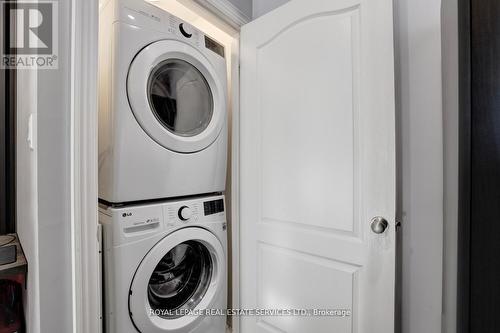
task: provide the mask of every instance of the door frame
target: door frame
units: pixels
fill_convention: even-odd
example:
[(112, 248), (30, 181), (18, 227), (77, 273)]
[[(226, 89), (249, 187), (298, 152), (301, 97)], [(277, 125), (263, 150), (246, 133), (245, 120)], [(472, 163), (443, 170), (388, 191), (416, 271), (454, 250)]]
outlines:
[[(0, 99), (3, 111), (0, 114), (2, 124), (0, 124), (0, 157), (2, 160), (0, 167), (0, 172), (1, 182), (5, 187), (0, 189), (0, 233), (4, 234), (16, 232), (16, 134), (16, 122), (17, 70), (8, 68), (0, 70)], [(16, 29), (15, 17), (1, 23), (0, 32), (4, 37), (0, 41), (7, 46), (10, 40), (10, 35), (6, 33), (9, 29)], [(15, 7), (16, 3), (7, 4), (8, 7)]]
[(471, 187), (471, 78), (471, 53), (470, 0), (458, 0), (458, 9), (459, 69), (459, 183), (458, 224), (458, 256), (457, 289), (457, 311), (456, 315), (457, 333), (470, 333), (470, 237), (471, 221), (470, 217), (471, 209), (471, 199), (470, 195)]
[[(235, 36), (233, 41), (231, 59), (232, 68), (231, 97), (232, 116), (231, 131), (231, 140), (232, 144), (231, 151), (231, 243), (229, 243), (231, 254), (232, 292), (232, 308), (240, 308), (240, 191), (240, 118), (240, 65), (239, 61), (240, 43), (240, 36)], [(232, 316), (231, 321), (231, 328), (233, 333), (240, 333), (240, 320), (239, 316)]]
[(489, 305), (497, 303), (500, 296), (498, 289), (489, 287), (483, 281), (496, 281), (500, 275), (497, 258), (494, 254), (498, 252), (499, 243), (496, 237), (500, 230), (495, 224), (488, 221), (498, 218), (497, 202), (499, 178), (493, 169), (498, 166), (498, 162), (490, 159), (498, 145), (493, 145), (496, 141), (495, 131), (498, 126), (488, 125), (494, 121), (497, 100), (491, 92), (500, 85), (500, 81), (496, 79), (498, 70), (496, 63), (497, 52), (491, 54), (490, 50), (498, 48), (499, 43), (493, 41), (498, 35), (497, 15), (489, 15), (497, 12), (498, 7), (493, 8), (495, 1), (458, 0), (459, 52), (459, 174), (458, 259), (457, 314), (456, 323), (458, 333), (465, 333), (492, 330), (498, 326), (497, 308)]
[[(71, 50), (71, 182), (71, 241), (73, 268), (72, 266), (73, 333), (102, 332), (102, 302), (100, 290), (100, 275), (99, 246), (100, 238), (98, 224), (98, 145), (97, 137), (98, 127), (98, 43), (99, 9), (97, 0), (89, 1), (71, 0), (72, 7)], [(233, 307), (239, 306), (239, 150), (239, 27), (248, 22), (249, 18), (239, 16), (233, 11), (226, 11), (231, 2), (224, 0), (213, 0), (210, 7), (203, 7), (217, 18), (235, 28), (237, 32), (233, 37), (231, 78), (232, 77), (230, 103), (232, 110), (232, 145), (231, 149), (232, 159), (231, 214), (232, 222), (231, 235), (233, 286), (232, 285)], [(235, 333), (239, 332), (239, 318), (233, 315), (231, 325)], [(184, 0), (177, 0), (180, 4), (184, 5)], [(196, 7), (190, 6), (191, 10), (196, 11)]]
[(71, 140), (70, 144), (71, 154), (71, 228), (72, 269), (73, 333), (101, 332), (101, 326), (99, 318), (101, 314), (101, 300), (99, 287), (100, 275), (98, 245), (98, 151), (97, 140), (98, 82), (97, 78), (98, 68), (98, 31), (99, 23), (98, 0), (90, 1), (71, 0), (71, 7), (71, 101)]

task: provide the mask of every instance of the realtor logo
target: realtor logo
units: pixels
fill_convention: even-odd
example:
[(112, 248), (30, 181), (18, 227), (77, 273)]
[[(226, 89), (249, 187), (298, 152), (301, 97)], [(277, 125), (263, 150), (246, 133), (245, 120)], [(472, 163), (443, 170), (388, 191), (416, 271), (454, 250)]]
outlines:
[(1, 8), (1, 20), (6, 23), (3, 26), (3, 38), (2, 56), (0, 64), (0, 68), (24, 68), (47, 69), (55, 69), (58, 67), (57, 54), (58, 39), (57, 28), (57, 1), (3, 1)]

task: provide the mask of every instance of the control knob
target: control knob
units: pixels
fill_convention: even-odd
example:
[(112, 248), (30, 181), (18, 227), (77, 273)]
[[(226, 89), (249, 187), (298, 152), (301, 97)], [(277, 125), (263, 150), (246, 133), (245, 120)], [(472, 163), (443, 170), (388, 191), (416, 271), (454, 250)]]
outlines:
[(187, 206), (183, 206), (179, 208), (178, 213), (179, 218), (183, 221), (185, 221), (189, 220), (192, 216), (192, 209)]
[(179, 29), (183, 36), (187, 38), (191, 38), (193, 34), (188, 31), (188, 27), (183, 24), (185, 23), (180, 23), (179, 25)]

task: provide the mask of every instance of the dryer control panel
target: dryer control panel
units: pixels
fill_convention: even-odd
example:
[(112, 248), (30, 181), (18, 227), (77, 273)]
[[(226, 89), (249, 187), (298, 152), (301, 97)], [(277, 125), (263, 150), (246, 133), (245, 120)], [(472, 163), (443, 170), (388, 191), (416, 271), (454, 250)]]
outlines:
[(175, 35), (183, 40), (193, 44), (200, 48), (203, 44), (203, 33), (184, 21), (173, 15), (169, 14), (168, 17), (168, 21), (167, 26), (168, 32)]
[(169, 15), (169, 24), (168, 31), (180, 37), (184, 37), (184, 39), (189, 41), (199, 47), (205, 46), (209, 50), (217, 54), (223, 58), (225, 57), (224, 47), (219, 43), (212, 38), (204, 34), (189, 24), (176, 17), (177, 16)]
[[(186, 42), (193, 44), (198, 47), (204, 47), (225, 59), (224, 47), (219, 43), (194, 27), (190, 24), (173, 15), (153, 4), (146, 1), (122, 0), (119, 15), (123, 21), (135, 26), (146, 26), (158, 31), (165, 31), (173, 35)], [(109, 1), (105, 1), (101, 9), (102, 10), (108, 2)]]

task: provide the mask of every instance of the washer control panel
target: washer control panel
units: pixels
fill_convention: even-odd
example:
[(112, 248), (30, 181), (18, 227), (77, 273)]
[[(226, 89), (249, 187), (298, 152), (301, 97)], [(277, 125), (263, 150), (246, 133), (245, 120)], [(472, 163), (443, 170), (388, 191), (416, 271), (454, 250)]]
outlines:
[(206, 223), (218, 221), (222, 218), (225, 219), (225, 205), (223, 196), (217, 196), (208, 198), (188, 200), (175, 203), (169, 203), (164, 206), (164, 214), (167, 227), (171, 227), (193, 223)]
[(158, 230), (176, 228), (191, 224), (197, 224), (226, 222), (224, 195), (218, 195), (209, 197), (174, 201), (157, 202), (143, 205), (135, 205), (115, 207), (104, 206), (100, 208), (100, 212), (110, 217), (116, 227), (121, 229), (124, 238), (133, 237), (138, 234), (153, 233), (158, 232)]

